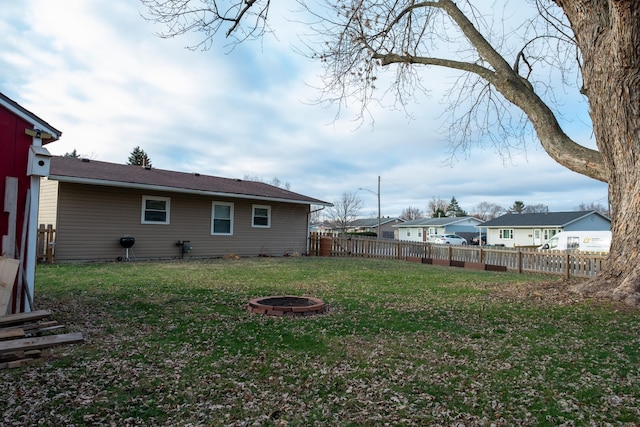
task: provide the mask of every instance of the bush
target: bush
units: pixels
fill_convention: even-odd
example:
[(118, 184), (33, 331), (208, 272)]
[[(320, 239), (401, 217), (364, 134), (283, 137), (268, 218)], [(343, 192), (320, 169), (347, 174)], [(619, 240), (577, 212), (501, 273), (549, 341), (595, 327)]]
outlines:
[(365, 231), (367, 232), (348, 232), (344, 234), (355, 236), (364, 237), (377, 237), (377, 233), (369, 231)]

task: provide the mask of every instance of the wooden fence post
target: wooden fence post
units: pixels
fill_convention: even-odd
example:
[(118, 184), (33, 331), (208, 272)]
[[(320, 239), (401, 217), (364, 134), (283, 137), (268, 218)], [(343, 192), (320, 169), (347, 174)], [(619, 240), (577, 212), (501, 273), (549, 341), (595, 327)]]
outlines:
[(46, 249), (45, 247), (47, 263), (52, 264), (54, 260), (54, 250), (55, 232), (52, 224), (48, 224), (47, 229)]
[(517, 251), (517, 270), (519, 274), (522, 274), (523, 271), (522, 264), (523, 255), (521, 250), (519, 248)]
[(571, 254), (567, 253), (565, 259), (565, 278), (568, 279), (570, 278), (570, 255)]

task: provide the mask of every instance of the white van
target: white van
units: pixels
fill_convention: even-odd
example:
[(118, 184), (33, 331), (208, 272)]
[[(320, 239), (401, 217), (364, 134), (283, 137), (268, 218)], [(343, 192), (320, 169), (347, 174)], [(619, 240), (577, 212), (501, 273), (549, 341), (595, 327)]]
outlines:
[(543, 245), (538, 248), (540, 250), (553, 250), (589, 252), (609, 252), (611, 243), (612, 236), (611, 231), (563, 231), (555, 235), (551, 238)]

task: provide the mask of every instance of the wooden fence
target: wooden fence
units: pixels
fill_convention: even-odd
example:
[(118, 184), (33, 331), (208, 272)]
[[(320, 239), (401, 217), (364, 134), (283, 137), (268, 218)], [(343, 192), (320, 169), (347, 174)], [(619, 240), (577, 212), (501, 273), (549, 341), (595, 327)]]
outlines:
[(44, 224), (40, 224), (38, 229), (37, 236), (36, 250), (37, 256), (37, 261), (45, 261), (49, 263), (53, 263), (54, 259), (55, 239), (55, 230), (51, 224), (45, 226)]
[(529, 248), (506, 248), (487, 246), (455, 246), (359, 237), (344, 235), (325, 235), (317, 233), (310, 233), (310, 255), (316, 255), (340, 257), (358, 257), (395, 259), (434, 264), (490, 270), (503, 270), (561, 275), (565, 277), (593, 277), (601, 271), (606, 260), (607, 253), (571, 253), (546, 251), (542, 252)]

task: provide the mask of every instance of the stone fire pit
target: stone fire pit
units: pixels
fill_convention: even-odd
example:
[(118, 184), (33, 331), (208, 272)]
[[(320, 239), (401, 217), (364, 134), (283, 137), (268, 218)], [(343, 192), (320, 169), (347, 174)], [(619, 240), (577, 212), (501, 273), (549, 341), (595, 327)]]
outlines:
[(251, 313), (268, 315), (273, 316), (310, 316), (323, 313), (325, 310), (325, 305), (323, 301), (317, 298), (312, 297), (292, 296), (270, 296), (251, 299), (247, 305), (247, 310)]

